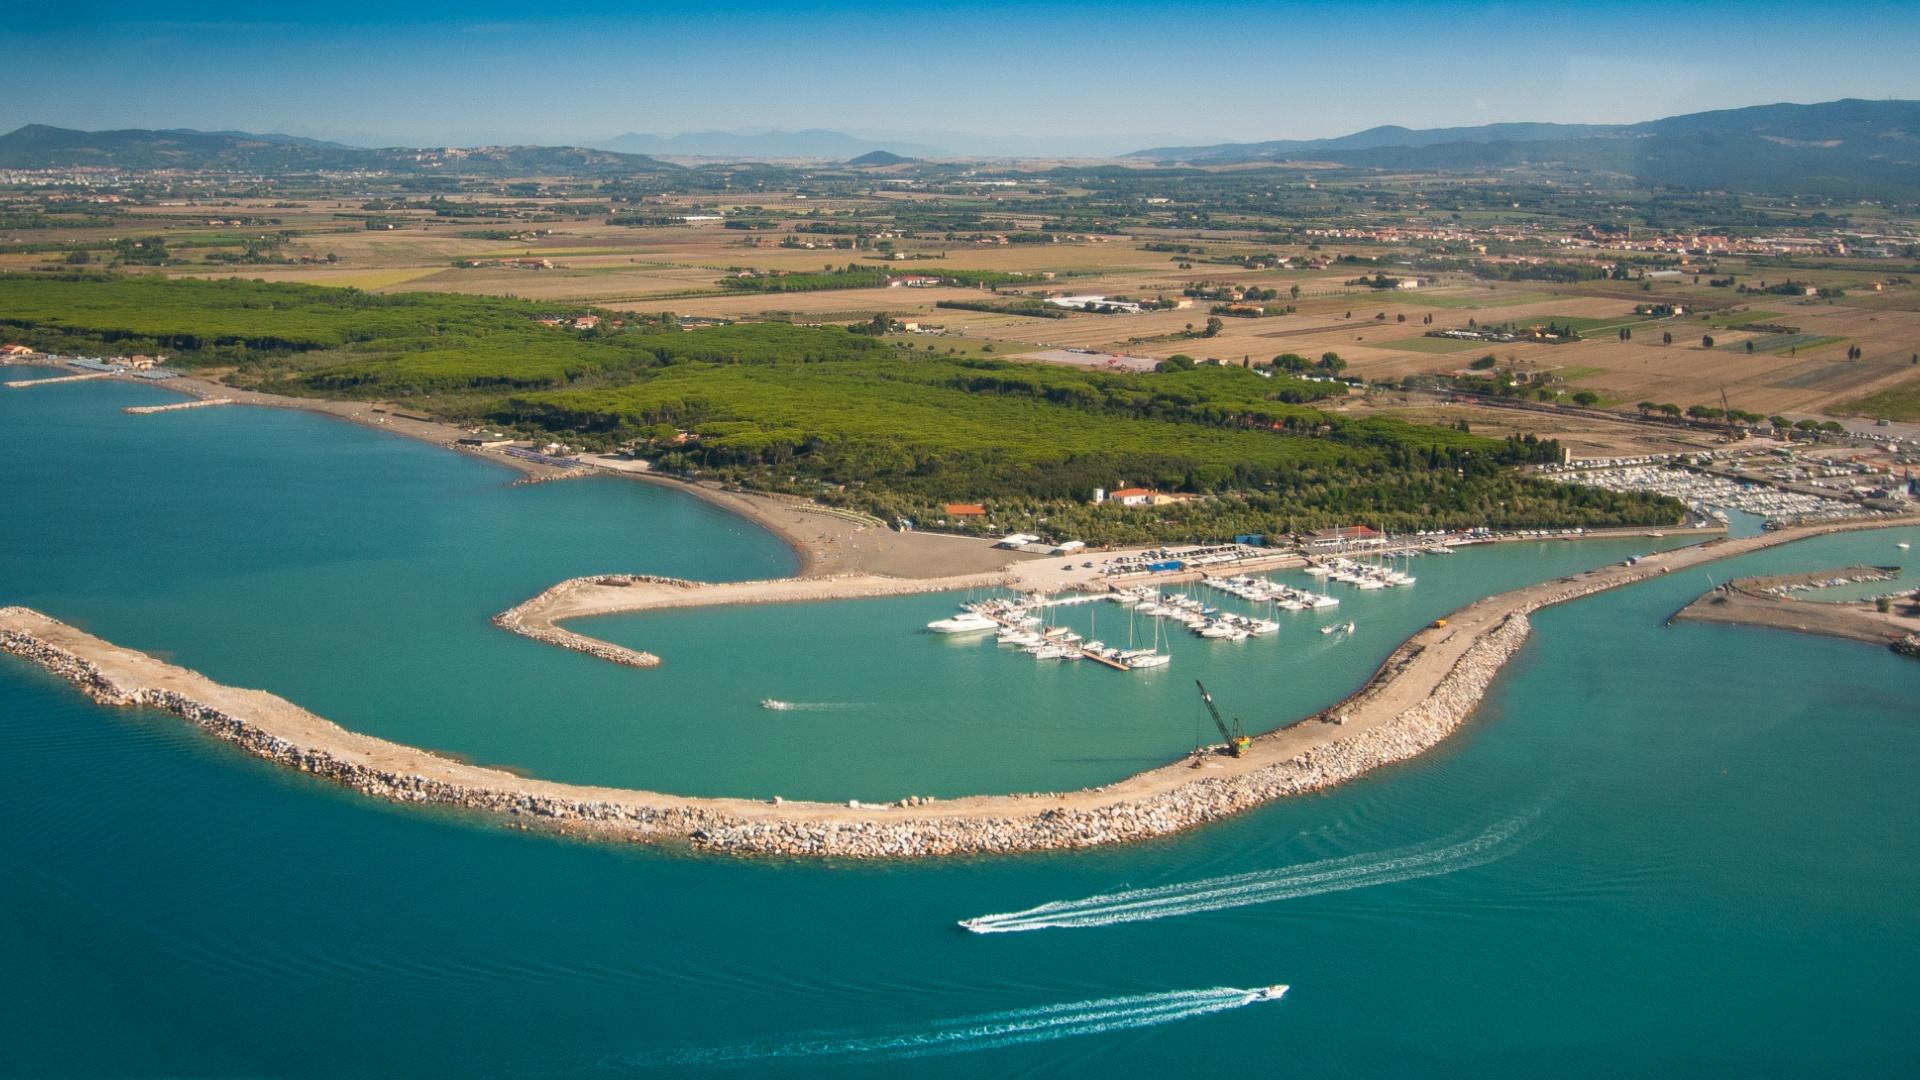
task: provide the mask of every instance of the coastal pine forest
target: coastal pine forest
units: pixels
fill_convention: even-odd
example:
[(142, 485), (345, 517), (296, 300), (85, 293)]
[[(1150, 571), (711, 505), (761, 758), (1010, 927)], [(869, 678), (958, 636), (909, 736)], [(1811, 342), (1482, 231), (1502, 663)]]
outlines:
[[(1454, 427), (1377, 416), (1358, 419), (1323, 408), (1345, 385), (1220, 365), (1127, 374), (1043, 366), (913, 348), (850, 328), (767, 322), (680, 330), (675, 318), (600, 311), (601, 324), (585, 331), (547, 325), (555, 309), (532, 301), (441, 293), (375, 294), (317, 286), (99, 275), (0, 277), (0, 324), (11, 338), (67, 354), (152, 352), (242, 387), (294, 395), (396, 402), (447, 419), (598, 449), (632, 448), (671, 472), (796, 494), (924, 527), (978, 530), (1024, 529), (1100, 542), (1203, 540), (1365, 521), (1396, 529), (1674, 524), (1683, 508), (1668, 498), (1565, 486), (1523, 474), (1519, 466), (1558, 459), (1558, 444), (1528, 436), (1494, 440)], [(1093, 490), (1130, 484), (1200, 497), (1177, 505), (1131, 509), (1091, 505)], [(989, 516), (948, 522), (943, 507), (950, 502), (982, 503)]]

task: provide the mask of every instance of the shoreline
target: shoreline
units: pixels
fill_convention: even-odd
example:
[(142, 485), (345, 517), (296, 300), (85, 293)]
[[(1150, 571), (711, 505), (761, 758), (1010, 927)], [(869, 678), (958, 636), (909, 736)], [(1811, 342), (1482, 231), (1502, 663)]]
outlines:
[[(898, 532), (800, 497), (750, 491), (714, 482), (603, 464), (584, 457), (580, 468), (564, 468), (457, 443), (468, 432), (459, 426), (399, 412), (389, 403), (296, 397), (236, 388), (208, 377), (188, 374), (157, 383), (130, 375), (101, 373), (99, 377), (128, 384), (168, 388), (190, 399), (305, 412), (412, 439), (498, 465), (522, 474), (515, 483), (536, 483), (595, 476), (617, 476), (684, 493), (739, 516), (770, 532), (793, 552), (797, 565), (787, 579), (814, 580), (856, 576), (936, 582), (914, 592), (974, 588), (980, 575), (1051, 562), (1055, 557), (995, 548), (992, 539), (934, 532)], [(1501, 534), (1480, 543), (1711, 533), (1678, 525), (1589, 530), (1581, 535), (1559, 534), (1535, 537)], [(1052, 575), (1040, 575), (1034, 587), (1054, 591), (1085, 587), (1085, 575), (1062, 582)], [(65, 369), (59, 360), (26, 361), (3, 357), (0, 365)], [(1191, 581), (1202, 575), (1192, 572), (1158, 576), (1165, 582)], [(1142, 549), (1122, 548), (1098, 552), (1105, 557)], [(820, 599), (848, 598), (836, 593)], [(151, 407), (145, 411), (178, 411)]]
[(1913, 515), (1808, 526), (1654, 553), (1629, 566), (1616, 564), (1476, 600), (1404, 641), (1357, 691), (1328, 708), (1256, 738), (1243, 759), (1214, 754), (1170, 763), (1099, 787), (1074, 791), (842, 804), (685, 796), (539, 780), (463, 763), (443, 755), (346, 730), (268, 692), (232, 688), (133, 650), (123, 649), (26, 608), (0, 608), (0, 648), (70, 681), (99, 704), (162, 708), (254, 754), (378, 798), (481, 812), (526, 827), (597, 839), (683, 844), (699, 851), (736, 855), (879, 859), (1001, 854), (1091, 848), (1172, 835), (1284, 797), (1322, 790), (1433, 748), (1467, 721), (1509, 658), (1526, 642), (1531, 612), (1677, 570), (1819, 535), (1920, 523)]
[[(173, 390), (200, 401), (224, 399), (224, 403), (306, 412), (419, 441), (520, 472), (518, 484), (600, 476), (621, 477), (686, 494), (733, 513), (772, 533), (793, 552), (797, 564), (791, 577), (808, 578), (863, 572), (910, 578), (952, 576), (1008, 565), (1037, 557), (993, 548), (991, 540), (936, 533), (898, 532), (841, 515), (802, 498), (735, 489), (713, 482), (645, 471), (601, 466), (584, 457), (580, 468), (563, 468), (457, 443), (468, 431), (456, 425), (404, 414), (391, 404), (296, 397), (238, 388), (198, 375), (184, 375), (158, 383), (125, 375), (103, 375), (115, 381)], [(57, 362), (37, 362), (31, 366), (60, 367)]]

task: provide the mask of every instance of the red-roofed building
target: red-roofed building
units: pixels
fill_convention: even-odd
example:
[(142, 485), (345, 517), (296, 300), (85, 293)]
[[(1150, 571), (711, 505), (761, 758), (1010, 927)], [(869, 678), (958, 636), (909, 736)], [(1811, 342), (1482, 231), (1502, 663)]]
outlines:
[(1341, 528), (1318, 530), (1308, 534), (1305, 541), (1308, 547), (1320, 549), (1362, 546), (1378, 546), (1384, 542), (1384, 536), (1379, 531), (1364, 525)]
[(984, 517), (987, 513), (986, 508), (981, 504), (949, 503), (944, 505), (944, 511), (948, 517)]

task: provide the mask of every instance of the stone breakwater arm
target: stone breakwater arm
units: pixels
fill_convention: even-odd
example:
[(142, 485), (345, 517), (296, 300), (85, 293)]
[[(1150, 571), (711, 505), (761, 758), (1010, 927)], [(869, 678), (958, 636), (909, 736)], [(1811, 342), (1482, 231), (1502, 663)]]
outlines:
[(1813, 527), (1684, 548), (1483, 599), (1414, 634), (1358, 692), (1319, 715), (1339, 723), (1299, 723), (1258, 736), (1246, 758), (1210, 757), (1200, 769), (1176, 762), (1101, 787), (1072, 792), (904, 801), (878, 806), (687, 797), (528, 779), (345, 730), (268, 692), (232, 688), (138, 652), (118, 647), (24, 607), (0, 608), (0, 648), (65, 678), (101, 704), (151, 707), (173, 713), (246, 751), (376, 797), (481, 812), (538, 828), (610, 839), (681, 843), (725, 854), (873, 859), (1077, 849), (1160, 837), (1223, 818), (1277, 798), (1323, 789), (1418, 754), (1440, 742), (1467, 721), (1498, 673), (1530, 633), (1529, 614), (1538, 609), (1697, 564), (1824, 532), (1874, 526), (1854, 523)]
[(559, 627), (560, 620), (663, 609), (762, 603), (826, 601), (1005, 586), (1010, 576), (998, 572), (941, 578), (916, 579), (869, 575), (793, 578), (712, 584), (652, 575), (620, 574), (597, 575), (566, 580), (493, 618), (494, 625), (535, 640), (631, 667), (654, 667), (662, 662), (657, 655), (627, 648)]
[(876, 806), (682, 797), (642, 791), (598, 788), (527, 779), (348, 731), (269, 693), (229, 687), (134, 651), (120, 648), (26, 608), (0, 608), (0, 650), (22, 657), (72, 682), (97, 703), (166, 710), (251, 753), (376, 797), (484, 812), (555, 831), (638, 841), (681, 841), (703, 850), (748, 855), (790, 855), (864, 859), (1005, 853), (1092, 847), (1162, 836), (1213, 821), (1282, 796), (1317, 790), (1419, 753), (1463, 722), (1506, 658), (1527, 635), (1525, 618), (1505, 619), (1496, 632), (1475, 641), (1410, 707), (1380, 723), (1316, 727), (1305, 742), (1287, 738), (1294, 728), (1260, 737), (1250, 759), (1220, 759), (1232, 771), (1215, 774), (1174, 764), (1103, 787), (1079, 792), (919, 800)]

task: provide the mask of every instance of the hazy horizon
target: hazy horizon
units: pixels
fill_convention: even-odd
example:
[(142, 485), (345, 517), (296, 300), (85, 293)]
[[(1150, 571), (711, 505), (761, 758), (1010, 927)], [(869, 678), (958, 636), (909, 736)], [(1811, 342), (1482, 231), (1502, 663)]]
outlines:
[[(1656, 32), (1644, 7), (1599, 0), (1554, 5), (1357, 3), (1212, 6), (1200, 17), (1134, 3), (929, 3), (877, 12), (836, 0), (796, 4), (606, 4), (548, 17), (489, 1), (396, 8), (355, 2), (262, 18), (237, 5), (96, 3), (64, 7), (32, 0), (0, 33), (0, 45), (66, 77), (17, 81), (0, 104), (0, 131), (35, 122), (78, 129), (185, 128), (291, 134), (361, 145), (592, 144), (625, 134), (831, 130), (877, 141), (920, 142), (952, 152), (1118, 153), (1154, 145), (1331, 137), (1386, 124), (1425, 129), (1501, 122), (1624, 123), (1710, 109), (1843, 98), (1920, 98), (1920, 27), (1897, 4), (1868, 2), (1836, 12), (1774, 1), (1695, 4), (1660, 14)], [(1728, 46), (1727, 27), (1737, 25), (1793, 44), (1761, 55)], [(1575, 20), (1620, 31), (1565, 38)]]

